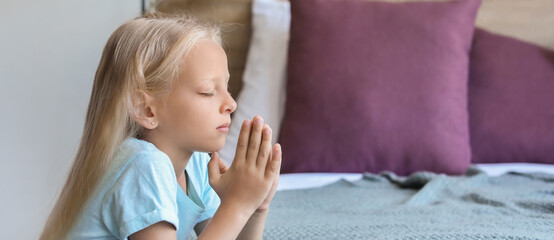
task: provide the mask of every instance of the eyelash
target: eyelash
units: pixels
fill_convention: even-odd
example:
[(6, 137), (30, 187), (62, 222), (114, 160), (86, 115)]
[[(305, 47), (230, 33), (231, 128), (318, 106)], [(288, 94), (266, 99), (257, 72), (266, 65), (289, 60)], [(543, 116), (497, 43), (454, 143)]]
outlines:
[[(208, 93), (200, 93), (203, 95), (209, 97), (211, 97), (215, 95), (215, 92), (210, 92)], [(230, 86), (227, 87), (227, 92), (230, 93)]]

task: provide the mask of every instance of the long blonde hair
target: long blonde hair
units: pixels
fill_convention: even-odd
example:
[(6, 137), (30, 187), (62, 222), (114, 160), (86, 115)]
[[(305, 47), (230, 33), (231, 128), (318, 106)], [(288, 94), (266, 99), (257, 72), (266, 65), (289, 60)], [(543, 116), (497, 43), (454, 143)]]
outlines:
[(204, 23), (190, 17), (158, 14), (149, 14), (127, 22), (114, 31), (106, 43), (95, 77), (84, 128), (82, 139), (67, 180), (39, 238), (43, 240), (64, 239), (78, 219), (81, 210), (100, 181), (110, 164), (115, 150), (126, 138), (140, 136), (143, 128), (133, 120), (133, 94), (140, 91), (159, 96), (163, 96), (170, 92), (172, 80), (177, 76), (182, 59), (200, 39), (210, 39), (221, 45), (221, 25)]

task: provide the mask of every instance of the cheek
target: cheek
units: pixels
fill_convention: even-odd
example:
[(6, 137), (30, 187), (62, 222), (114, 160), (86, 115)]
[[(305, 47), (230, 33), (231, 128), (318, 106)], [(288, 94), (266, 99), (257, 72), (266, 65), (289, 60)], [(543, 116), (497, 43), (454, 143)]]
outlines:
[(202, 96), (196, 96), (195, 93), (187, 93), (179, 96), (175, 95), (168, 101), (171, 101), (166, 112), (172, 120), (174, 126), (189, 132), (193, 132), (206, 131), (206, 128), (209, 127), (214, 118), (214, 113), (217, 113), (216, 103), (215, 99)]
[(210, 112), (210, 108), (202, 104), (198, 104), (190, 106), (183, 107), (183, 108), (180, 114), (181, 121), (184, 121), (186, 126), (192, 131), (205, 131), (210, 125), (210, 120), (213, 119), (213, 115)]

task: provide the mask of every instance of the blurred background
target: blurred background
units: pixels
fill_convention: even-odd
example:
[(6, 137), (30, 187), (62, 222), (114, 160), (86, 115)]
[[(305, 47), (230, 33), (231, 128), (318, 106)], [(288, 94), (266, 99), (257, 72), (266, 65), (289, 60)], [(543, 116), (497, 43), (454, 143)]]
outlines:
[(0, 8), (0, 103), (2, 108), (0, 143), (0, 202), (1, 210), (0, 231), (2, 239), (37, 239), (45, 221), (61, 189), (80, 140), (94, 75), (104, 46), (110, 34), (122, 23), (141, 14), (141, 2), (137, 0), (83, 0), (79, 1), (63, 0), (44, 1), (36, 0), (2, 0)]

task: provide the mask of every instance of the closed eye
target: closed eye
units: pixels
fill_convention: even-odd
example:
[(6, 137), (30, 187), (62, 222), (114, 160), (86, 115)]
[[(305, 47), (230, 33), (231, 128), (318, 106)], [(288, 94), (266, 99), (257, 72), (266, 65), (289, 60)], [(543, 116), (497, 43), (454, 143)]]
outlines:
[(205, 96), (209, 96), (210, 97), (215, 95), (214, 92), (211, 92), (207, 93), (200, 93)]

